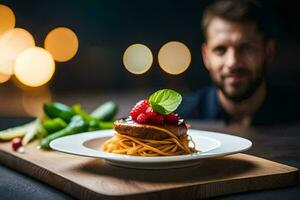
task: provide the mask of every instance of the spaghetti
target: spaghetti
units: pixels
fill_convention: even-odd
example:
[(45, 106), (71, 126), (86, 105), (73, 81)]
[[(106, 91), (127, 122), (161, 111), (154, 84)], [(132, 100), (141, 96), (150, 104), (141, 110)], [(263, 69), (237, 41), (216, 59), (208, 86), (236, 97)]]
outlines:
[[(164, 129), (163, 129), (170, 137), (162, 140), (144, 139), (130, 136), (118, 133), (116, 133), (114, 137), (105, 142), (103, 146), (103, 150), (107, 152), (112, 153), (122, 154), (136, 156), (170, 156), (186, 154), (192, 153), (197, 151), (195, 148), (195, 144), (191, 138), (187, 135), (182, 136), (178, 137), (169, 131)], [(194, 147), (189, 147), (190, 140), (194, 145)]]

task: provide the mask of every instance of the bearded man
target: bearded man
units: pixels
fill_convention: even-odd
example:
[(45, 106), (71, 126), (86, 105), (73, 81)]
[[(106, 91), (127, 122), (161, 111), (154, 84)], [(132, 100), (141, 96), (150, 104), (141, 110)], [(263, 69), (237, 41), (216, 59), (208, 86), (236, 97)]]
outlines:
[[(184, 98), (181, 106), (178, 111), (181, 117), (217, 121), (221, 120), (229, 124), (236, 124), (248, 127), (252, 125), (264, 125), (278, 123), (282, 122), (299, 121), (299, 102), (294, 102), (293, 97), (285, 90), (270, 87), (266, 79), (266, 74), (267, 68), (272, 63), (275, 53), (275, 42), (272, 37), (270, 25), (266, 19), (264, 11), (258, 1), (252, 0), (220, 0), (215, 2), (206, 9), (203, 15), (202, 24), (203, 33), (205, 40), (202, 46), (202, 52), (203, 62), (215, 86), (208, 87), (201, 90)], [(287, 109), (289, 103), (297, 106), (297, 108)]]

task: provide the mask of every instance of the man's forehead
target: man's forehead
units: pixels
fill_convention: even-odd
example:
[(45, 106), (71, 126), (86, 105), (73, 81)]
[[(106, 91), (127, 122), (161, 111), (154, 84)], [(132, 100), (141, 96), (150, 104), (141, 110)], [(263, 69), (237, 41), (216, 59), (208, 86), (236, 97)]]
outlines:
[(211, 20), (211, 21), (207, 29), (207, 42), (215, 43), (226, 42), (247, 42), (256, 41), (260, 39), (261, 35), (258, 31), (254, 23), (247, 22), (241, 23), (243, 22), (234, 22), (222, 19), (223, 18), (216, 17)]

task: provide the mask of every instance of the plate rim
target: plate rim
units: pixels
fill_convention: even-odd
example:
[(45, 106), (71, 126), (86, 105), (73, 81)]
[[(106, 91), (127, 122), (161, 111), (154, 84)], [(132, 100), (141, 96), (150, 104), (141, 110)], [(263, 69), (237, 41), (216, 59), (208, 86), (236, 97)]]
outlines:
[[(109, 153), (89, 148), (84, 145), (83, 144), (89, 140), (112, 136), (116, 132), (112, 129), (107, 129), (105, 130), (99, 130), (97, 131), (80, 133), (59, 138), (51, 141), (50, 145), (51, 149), (62, 152), (74, 155), (87, 157), (100, 158), (111, 161), (131, 163), (155, 163), (178, 162), (197, 160), (207, 158), (216, 157), (220, 157), (237, 153), (245, 151), (252, 147), (252, 142), (248, 139), (234, 135), (211, 131), (193, 129), (189, 129), (188, 133), (192, 138), (194, 134), (201, 134), (202, 137), (206, 137), (221, 142), (220, 146), (207, 152), (198, 152), (190, 154), (174, 156), (145, 157), (137, 156), (124, 155), (120, 154)], [(244, 143), (244, 148), (237, 148), (233, 150), (226, 150), (228, 143), (226, 139), (231, 138), (235, 142), (239, 141)], [(63, 143), (67, 145), (72, 145), (73, 148), (78, 148), (80, 152), (69, 151), (69, 150), (58, 148), (57, 145), (58, 144), (67, 140), (70, 143)], [(85, 138), (79, 142), (73, 142), (78, 141), (73, 138)], [(98, 135), (102, 132), (101, 136)]]

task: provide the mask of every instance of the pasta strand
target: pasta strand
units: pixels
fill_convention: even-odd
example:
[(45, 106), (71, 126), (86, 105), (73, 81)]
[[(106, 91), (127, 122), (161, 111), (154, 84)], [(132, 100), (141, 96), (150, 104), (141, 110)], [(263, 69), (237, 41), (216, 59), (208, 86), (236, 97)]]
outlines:
[[(178, 137), (169, 131), (166, 130), (165, 132), (170, 135), (170, 138), (159, 140), (144, 139), (130, 136), (117, 133), (110, 139), (106, 141), (103, 145), (103, 150), (107, 152), (114, 153), (129, 155), (150, 157), (157, 156), (169, 156), (187, 154), (197, 152), (195, 148), (195, 143), (193, 142), (191, 137), (186, 136)], [(190, 140), (194, 146), (189, 148), (189, 144)]]

